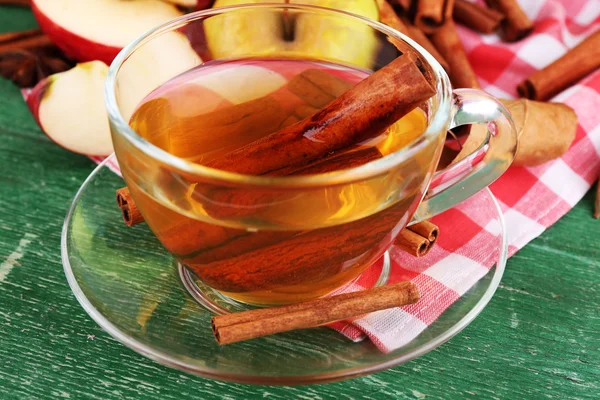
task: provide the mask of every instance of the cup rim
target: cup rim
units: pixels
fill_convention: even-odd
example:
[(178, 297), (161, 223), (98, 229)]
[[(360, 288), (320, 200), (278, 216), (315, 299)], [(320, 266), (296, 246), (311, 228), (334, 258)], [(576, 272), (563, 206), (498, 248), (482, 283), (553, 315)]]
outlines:
[[(412, 39), (398, 31), (377, 21), (345, 11), (318, 6), (297, 4), (262, 3), (264, 4), (246, 4), (208, 9), (187, 14), (160, 25), (146, 32), (131, 42), (121, 50), (110, 65), (104, 86), (105, 102), (109, 120), (118, 134), (123, 136), (130, 144), (151, 157), (179, 171), (196, 176), (238, 185), (290, 187), (316, 187), (339, 184), (368, 179), (384, 173), (417, 153), (439, 134), (441, 130), (448, 126), (450, 118), (450, 103), (452, 90), (448, 76), (443, 68), (432, 55)], [(402, 148), (379, 159), (357, 167), (319, 174), (291, 176), (266, 176), (248, 175), (216, 169), (189, 161), (171, 154), (146, 140), (131, 128), (120, 112), (116, 97), (116, 81), (120, 68), (137, 49), (160, 35), (177, 29), (191, 22), (213, 16), (245, 9), (260, 9), (258, 8), (273, 9), (310, 10), (334, 14), (357, 20), (388, 36), (401, 41), (414, 49), (429, 65), (436, 79), (436, 86), (439, 102), (424, 132), (410, 143)]]

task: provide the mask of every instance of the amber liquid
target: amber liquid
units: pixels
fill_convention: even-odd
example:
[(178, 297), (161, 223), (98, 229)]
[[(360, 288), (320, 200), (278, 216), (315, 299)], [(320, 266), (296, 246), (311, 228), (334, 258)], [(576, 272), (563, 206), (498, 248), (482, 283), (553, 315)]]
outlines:
[[(123, 171), (134, 197), (148, 224), (166, 248), (182, 263), (188, 266), (209, 286), (243, 302), (266, 305), (292, 303), (324, 295), (356, 277), (378, 258), (391, 243), (420, 198), (424, 176), (429, 170), (436, 150), (432, 147), (403, 167), (411, 173), (398, 172), (344, 184), (333, 184), (311, 189), (250, 188), (216, 184), (191, 176), (176, 176), (163, 166), (158, 168), (153, 182), (138, 183), (135, 169)], [(368, 75), (365, 71), (301, 60), (269, 60), (261, 59), (205, 64), (169, 81), (146, 98), (131, 118), (131, 127), (149, 141), (172, 154), (204, 165), (271, 133), (311, 116)], [(289, 174), (309, 174), (358, 166), (355, 154), (366, 154), (365, 162), (375, 152), (383, 156), (403, 148), (424, 132), (427, 122), (425, 112), (416, 108), (377, 137), (327, 156), (325, 162), (341, 156), (330, 168), (310, 168), (317, 160), (302, 171), (290, 169)], [(153, 196), (142, 187), (154, 184)], [(346, 166), (344, 157), (354, 161)]]

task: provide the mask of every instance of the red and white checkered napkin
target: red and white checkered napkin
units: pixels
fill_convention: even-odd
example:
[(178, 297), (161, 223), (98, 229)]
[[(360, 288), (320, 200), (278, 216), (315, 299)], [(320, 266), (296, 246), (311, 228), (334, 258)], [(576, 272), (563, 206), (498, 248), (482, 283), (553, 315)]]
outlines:
[[(436, 245), (426, 257), (418, 259), (393, 248), (390, 252), (392, 265), (389, 283), (410, 280), (418, 286), (422, 297), (417, 304), (373, 313), (350, 322), (340, 322), (330, 325), (356, 342), (368, 336), (381, 351), (390, 352), (410, 342), (441, 315), (444, 311), (488, 272), (498, 255), (499, 225), (489, 210), (490, 203), (485, 194), (479, 194), (432, 220), (441, 227), (441, 234)], [(569, 152), (559, 159), (534, 168), (511, 167), (507, 173), (491, 186), (502, 208), (508, 232), (509, 256), (540, 234), (574, 206), (590, 188), (600, 171), (600, 71), (596, 71), (573, 87), (560, 94), (554, 99), (570, 106), (577, 112), (579, 123), (576, 138)], [(517, 97), (516, 87), (526, 76), (550, 63), (600, 27), (600, 0), (520, 0), (521, 4), (536, 26), (533, 34), (516, 43), (504, 43), (495, 35), (482, 36), (466, 29), (458, 27), (470, 59), (484, 89), (497, 97), (507, 99)], [(379, 265), (372, 268), (347, 290), (359, 290), (373, 285), (381, 269)], [(111, 169), (118, 171), (115, 159)]]
[[(422, 297), (417, 304), (373, 313), (353, 321), (336, 323), (331, 326), (357, 342), (367, 335), (382, 352), (390, 352), (410, 342), (434, 321), (456, 300), (486, 274), (498, 256), (492, 247), (498, 243), (498, 227), (491, 214), (483, 209), (489, 203), (481, 193), (432, 220), (440, 226), (441, 233), (436, 247), (423, 259), (417, 259), (393, 248), (391, 252), (392, 265), (389, 283), (410, 279), (419, 288)], [(571, 88), (558, 95), (553, 101), (563, 102), (573, 108), (578, 115), (579, 123), (575, 140), (568, 153), (556, 160), (534, 168), (513, 167), (490, 187), (499, 201), (507, 228), (510, 256), (540, 234), (568, 211), (584, 196), (600, 173), (600, 69)], [(480, 35), (459, 26), (468, 55), (483, 88), (494, 96), (506, 99), (517, 97), (516, 86), (531, 73), (546, 66), (600, 27), (600, 0), (520, 0), (521, 5), (536, 25), (533, 34), (516, 43), (504, 43), (495, 35)], [(371, 286), (379, 271), (373, 268), (352, 287), (356, 290)]]

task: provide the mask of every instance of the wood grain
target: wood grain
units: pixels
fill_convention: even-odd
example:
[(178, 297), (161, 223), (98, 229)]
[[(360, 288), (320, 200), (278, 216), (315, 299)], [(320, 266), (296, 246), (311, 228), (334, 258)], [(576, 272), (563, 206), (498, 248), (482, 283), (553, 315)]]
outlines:
[[(190, 376), (157, 364), (137, 354), (113, 340), (97, 326), (78, 304), (67, 285), (60, 259), (60, 230), (69, 203), (77, 188), (94, 166), (89, 160), (61, 149), (43, 136), (21, 99), (18, 90), (7, 81), (0, 81), (0, 264), (14, 260), (14, 264), (0, 284), (0, 399), (166, 399), (352, 399), (447, 399), (451, 398), (504, 399), (596, 399), (600, 390), (599, 350), (600, 242), (578, 239), (581, 232), (598, 232), (598, 221), (592, 219), (593, 197), (591, 192), (571, 212), (510, 260), (501, 286), (487, 308), (470, 326), (448, 343), (426, 355), (399, 367), (367, 377), (325, 385), (296, 387), (259, 387), (226, 383)], [(29, 29), (30, 16), (0, 6), (0, 29), (4, 29), (3, 21), (12, 19)]]

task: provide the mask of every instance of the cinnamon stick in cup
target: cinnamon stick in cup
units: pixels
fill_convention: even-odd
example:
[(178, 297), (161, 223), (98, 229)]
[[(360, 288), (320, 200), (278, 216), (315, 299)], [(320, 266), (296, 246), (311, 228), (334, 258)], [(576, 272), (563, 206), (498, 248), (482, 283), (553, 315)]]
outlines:
[(373, 288), (367, 290), (337, 295), (282, 307), (258, 309), (232, 314), (212, 317), (211, 324), (215, 338), (219, 344), (224, 345), (292, 330), (309, 328), (328, 324), (332, 322), (362, 315), (372, 312), (400, 306), (417, 302), (420, 296), (417, 287), (409, 281), (392, 285)]
[(504, 15), (505, 19), (502, 24), (502, 28), (503, 38), (507, 41), (517, 41), (529, 34), (533, 30), (534, 24), (525, 13), (516, 0), (484, 0), (489, 7), (498, 11)]
[(451, 19), (454, 0), (417, 0), (416, 11), (414, 22), (416, 27), (429, 34), (434, 32), (447, 22), (447, 20)]
[(521, 83), (517, 88), (520, 95), (529, 99), (536, 100), (547, 100), (578, 81), (582, 78), (600, 67), (600, 30), (591, 35), (554, 62), (546, 67), (534, 73)]
[[(427, 37), (422, 31), (399, 17), (389, 3), (385, 0), (377, 0), (380, 16), (380, 21), (385, 24), (408, 36), (428, 51), (442, 66), (445, 70), (449, 69), (448, 64), (446, 61)], [(400, 46), (399, 50), (403, 51), (408, 46)]]
[(315, 115), (240, 148), (208, 164), (211, 168), (251, 175), (261, 175), (286, 167), (304, 165), (329, 153), (352, 145), (376, 136), (407, 113), (435, 94), (435, 90), (425, 76), (426, 72), (414, 55), (408, 53), (400, 56), (389, 64), (374, 73), (343, 94)]
[(471, 29), (484, 34), (490, 34), (496, 31), (500, 26), (505, 17), (500, 11), (485, 7), (477, 3), (473, 3), (465, 0), (455, 0), (453, 12), (453, 18), (457, 21)]
[(470, 64), (466, 54), (465, 50), (456, 30), (456, 27), (453, 21), (449, 20), (441, 27), (434, 32), (430, 37), (431, 40), (434, 45), (448, 63), (450, 68), (449, 75), (451, 81), (454, 88), (480, 88), (477, 77)]

